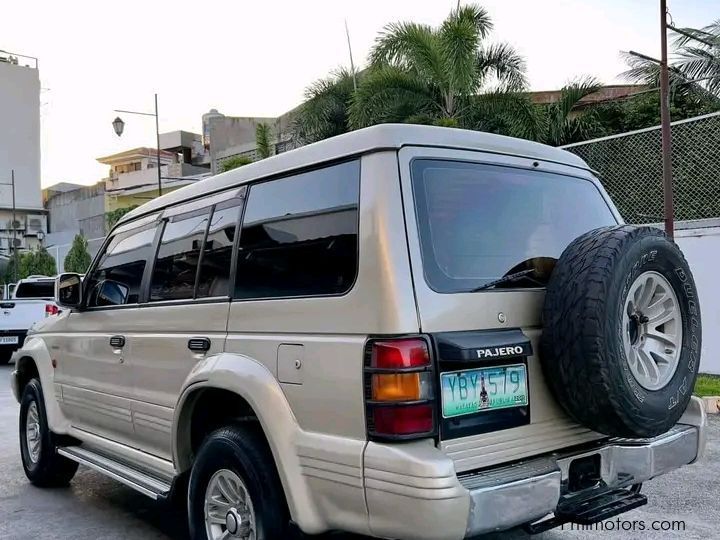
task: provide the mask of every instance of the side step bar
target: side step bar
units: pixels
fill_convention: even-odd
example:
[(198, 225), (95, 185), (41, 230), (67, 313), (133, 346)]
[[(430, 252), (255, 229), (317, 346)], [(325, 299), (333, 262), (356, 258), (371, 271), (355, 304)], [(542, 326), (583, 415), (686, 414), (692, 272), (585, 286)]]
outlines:
[(172, 486), (169, 482), (147, 474), (86, 448), (73, 446), (69, 447), (59, 447), (56, 453), (97, 471), (155, 500), (165, 498), (169, 495)]

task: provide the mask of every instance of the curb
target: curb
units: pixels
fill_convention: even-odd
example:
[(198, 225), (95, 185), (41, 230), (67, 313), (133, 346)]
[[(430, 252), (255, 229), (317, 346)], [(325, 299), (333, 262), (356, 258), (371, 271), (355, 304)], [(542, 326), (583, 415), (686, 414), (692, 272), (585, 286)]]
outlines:
[(701, 397), (707, 414), (720, 414), (720, 396), (716, 396), (712, 397)]

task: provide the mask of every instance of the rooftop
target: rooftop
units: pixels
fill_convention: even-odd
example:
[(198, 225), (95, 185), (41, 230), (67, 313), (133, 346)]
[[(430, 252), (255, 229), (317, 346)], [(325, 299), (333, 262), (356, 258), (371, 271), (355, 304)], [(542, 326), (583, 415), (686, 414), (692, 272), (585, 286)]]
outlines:
[(564, 150), (530, 141), (470, 130), (406, 124), (383, 124), (351, 132), (261, 160), (199, 182), (150, 201), (127, 215), (128, 220), (180, 202), (227, 189), (270, 175), (274, 175), (325, 162), (376, 151), (401, 148), (405, 146), (432, 146), (471, 150), (522, 157), (560, 163), (574, 167), (587, 169), (585, 162), (577, 156)]
[[(119, 164), (139, 159), (150, 157), (154, 158), (157, 154), (157, 150), (155, 148), (140, 147), (103, 157), (97, 158), (97, 161), (103, 164), (112, 165)], [(174, 159), (177, 155), (172, 152), (161, 150), (161, 158)]]

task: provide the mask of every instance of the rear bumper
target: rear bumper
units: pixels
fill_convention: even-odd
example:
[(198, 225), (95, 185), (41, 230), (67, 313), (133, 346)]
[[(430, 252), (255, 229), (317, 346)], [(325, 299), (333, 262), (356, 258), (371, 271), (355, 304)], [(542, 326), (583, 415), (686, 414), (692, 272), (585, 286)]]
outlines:
[[(535, 521), (554, 512), (562, 495), (567, 491), (568, 470), (573, 460), (595, 454), (601, 455), (601, 478), (606, 486), (618, 488), (641, 483), (695, 461), (702, 455), (705, 445), (706, 418), (702, 402), (694, 397), (680, 423), (667, 433), (651, 439), (608, 439), (563, 453), (556, 453), (518, 463), (460, 475), (450, 474), (438, 452), (425, 465), (427, 474), (422, 474), (423, 468), (417, 457), (431, 455), (430, 447), (411, 449), (409, 445), (404, 452), (408, 464), (404, 479), (396, 466), (400, 464), (398, 451), (386, 453), (369, 443), (366, 453), (366, 492), (373, 534), (386, 537), (426, 540), (457, 540), (495, 531), (504, 530)], [(381, 465), (383, 457), (388, 461)]]

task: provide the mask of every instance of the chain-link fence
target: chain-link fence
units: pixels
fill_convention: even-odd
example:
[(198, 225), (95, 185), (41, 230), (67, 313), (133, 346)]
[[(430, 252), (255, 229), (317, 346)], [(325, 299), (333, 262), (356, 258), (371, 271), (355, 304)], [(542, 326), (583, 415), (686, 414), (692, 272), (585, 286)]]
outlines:
[[(658, 126), (632, 132), (569, 145), (564, 148), (578, 155), (600, 174), (600, 178), (627, 223), (661, 222), (663, 218), (662, 162), (661, 157), (661, 130)], [(720, 112), (672, 123), (672, 153), (675, 213), (675, 220), (688, 220), (720, 217)]]

